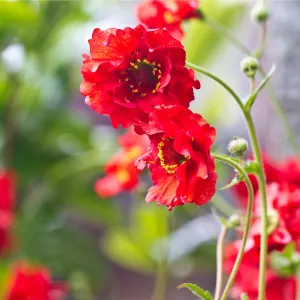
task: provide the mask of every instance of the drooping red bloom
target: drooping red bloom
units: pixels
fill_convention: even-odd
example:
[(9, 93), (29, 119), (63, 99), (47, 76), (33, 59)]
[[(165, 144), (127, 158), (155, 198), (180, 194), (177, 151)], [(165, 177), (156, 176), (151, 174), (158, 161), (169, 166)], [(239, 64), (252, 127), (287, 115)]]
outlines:
[(186, 54), (182, 44), (171, 36), (166, 29), (160, 29), (147, 31), (141, 24), (137, 28), (114, 29), (102, 30), (98, 28), (94, 30), (92, 37), (89, 41), (91, 56), (85, 55), (81, 72), (84, 78), (80, 87), (81, 93), (86, 97), (85, 102), (97, 112), (109, 116), (115, 129), (120, 124), (124, 127), (131, 126), (137, 119), (147, 122), (149, 114), (155, 105), (168, 104), (180, 105), (188, 107), (194, 96), (193, 88), (200, 89), (200, 82), (194, 78), (194, 71), (185, 67)]
[(16, 264), (12, 267), (9, 284), (6, 289), (5, 300), (58, 300), (62, 299), (66, 292), (66, 285), (62, 283), (54, 283), (51, 278), (51, 274), (47, 268), (41, 266), (37, 267), (32, 266), (25, 262), (16, 263)]
[(15, 203), (15, 177), (12, 171), (6, 170), (0, 170), (0, 255), (6, 252), (10, 249), (12, 245), (12, 241), (11, 230), (13, 223), (13, 207)]
[(199, 5), (198, 0), (147, 0), (137, 6), (137, 15), (139, 20), (145, 27), (150, 29), (163, 28), (167, 28), (175, 39), (181, 40), (183, 36), (183, 31), (181, 27), (183, 21), (192, 18), (200, 18), (201, 16), (197, 11)]
[(142, 132), (148, 135), (151, 142), (147, 153), (136, 161), (137, 168), (142, 169), (148, 164), (154, 186), (149, 189), (146, 199), (147, 202), (157, 201), (158, 204), (166, 205), (170, 210), (175, 206), (182, 205), (186, 203), (193, 203), (200, 205), (207, 203), (212, 197), (216, 190), (216, 183), (217, 175), (215, 171), (214, 159), (210, 154), (211, 147), (215, 139), (216, 133), (215, 129), (208, 124), (200, 115), (192, 113), (188, 108), (178, 106), (160, 107), (156, 107), (149, 117), (149, 124), (140, 122), (140, 125), (135, 127), (138, 132)]
[(133, 189), (138, 183), (138, 179), (140, 172), (135, 166), (134, 163), (135, 159), (141, 155), (145, 152), (149, 143), (149, 139), (145, 136), (141, 136), (136, 134), (133, 130), (129, 130), (127, 133), (119, 137), (119, 144), (121, 147), (121, 151), (112, 158), (112, 160), (108, 162), (105, 169), (106, 175), (105, 177), (97, 180), (95, 185), (95, 189), (98, 194), (103, 198), (115, 196), (116, 195), (123, 191), (127, 191)]
[[(242, 262), (238, 270), (234, 285), (231, 290), (231, 298), (234, 300), (238, 300), (243, 292), (247, 293), (249, 297), (249, 300), (257, 300), (258, 296), (259, 261), (259, 257), (257, 253), (253, 253), (253, 248), (250, 242), (246, 247), (246, 251), (243, 257)], [(268, 267), (266, 275), (266, 300), (296, 300), (296, 279), (293, 277), (284, 278), (275, 273), (272, 269)], [(224, 269), (227, 274), (230, 274), (236, 258), (240, 246), (239, 241), (227, 246), (225, 253)]]
[[(267, 183), (289, 183), (297, 185), (300, 187), (300, 161), (296, 158), (290, 158), (282, 162), (276, 162), (274, 161), (264, 153), (262, 156), (263, 158), (263, 162), (266, 178)], [(235, 191), (238, 197), (239, 202), (241, 206), (245, 208), (247, 204), (248, 195), (247, 190), (245, 183), (242, 182), (235, 186)], [(249, 177), (252, 183), (253, 188), (255, 194), (258, 190), (258, 182), (256, 176), (250, 173)]]
[(279, 219), (280, 223), (290, 235), (292, 241), (294, 241), (298, 249), (300, 249), (300, 186), (289, 184), (276, 184), (274, 183), (268, 187), (267, 191), (269, 207), (277, 212)]

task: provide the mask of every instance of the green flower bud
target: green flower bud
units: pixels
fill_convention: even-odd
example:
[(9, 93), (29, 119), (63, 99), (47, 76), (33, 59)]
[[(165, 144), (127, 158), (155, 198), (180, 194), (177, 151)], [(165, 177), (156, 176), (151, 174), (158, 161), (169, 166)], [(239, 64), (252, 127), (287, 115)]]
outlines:
[(227, 224), (228, 228), (236, 228), (240, 226), (241, 224), (240, 217), (237, 215), (232, 215), (232, 217), (231, 215), (227, 221)]
[(251, 18), (254, 23), (258, 23), (260, 24), (266, 22), (269, 16), (269, 12), (265, 5), (262, 3), (256, 3), (253, 7), (251, 11)]
[(254, 77), (259, 67), (259, 62), (256, 58), (252, 57), (248, 56), (250, 57), (245, 57), (241, 62), (240, 67), (241, 65), (241, 70), (247, 77), (252, 78)]
[(268, 212), (268, 217), (267, 230), (268, 234), (271, 234), (277, 227), (279, 223), (279, 215), (277, 211), (275, 210), (271, 210), (269, 211)]
[(228, 146), (228, 150), (231, 154), (236, 156), (239, 157), (243, 157), (245, 153), (248, 149), (248, 143), (245, 139), (241, 138), (234, 137), (234, 139), (230, 142)]

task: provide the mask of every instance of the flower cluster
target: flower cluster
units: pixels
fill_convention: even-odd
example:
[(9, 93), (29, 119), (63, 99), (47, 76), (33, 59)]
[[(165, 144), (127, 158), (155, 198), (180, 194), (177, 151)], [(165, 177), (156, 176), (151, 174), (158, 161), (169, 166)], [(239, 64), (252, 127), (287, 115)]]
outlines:
[(201, 13), (197, 10), (199, 6), (198, 0), (147, 0), (137, 6), (137, 13), (139, 21), (147, 28), (151, 29), (155, 29), (160, 27), (168, 29), (172, 36), (180, 40), (182, 39), (183, 35), (183, 31), (181, 26), (183, 21), (193, 18), (201, 18)]
[(147, 137), (136, 134), (133, 130), (129, 130), (128, 132), (123, 135), (119, 137), (118, 141), (121, 148), (120, 152), (119, 152), (106, 164), (105, 168), (106, 176), (103, 178), (97, 180), (95, 184), (95, 189), (97, 193), (101, 198), (111, 197), (116, 195), (123, 191), (132, 190), (138, 183), (138, 178), (140, 171), (135, 167), (134, 162), (136, 158), (137, 158), (145, 152), (149, 143)]
[[(282, 253), (287, 246), (293, 243), (296, 251), (300, 251), (300, 162), (294, 158), (276, 164), (264, 154), (264, 166), (267, 183), (268, 227), (268, 265), (266, 285), (266, 299), (278, 300), (281, 299), (296, 299), (296, 281), (293, 274), (284, 277), (272, 268), (271, 259), (273, 253), (276, 252)], [(232, 293), (233, 299), (238, 299), (242, 291), (247, 292), (250, 300), (257, 299), (258, 288), (257, 283), (249, 278), (258, 278), (259, 268), (259, 260), (261, 232), (261, 196), (258, 187), (257, 179), (254, 175), (250, 175), (251, 181), (256, 194), (254, 204), (253, 213), (254, 215), (247, 243), (246, 251), (237, 275)], [(227, 246), (225, 268), (229, 274), (236, 257), (240, 241)], [(245, 188), (243, 184), (239, 184), (236, 191), (240, 201), (244, 204), (245, 198)], [(251, 275), (244, 276), (246, 273)]]
[(0, 254), (5, 254), (11, 249), (13, 240), (12, 241), (12, 236), (11, 231), (13, 223), (13, 210), (15, 202), (15, 177), (12, 171), (6, 170), (0, 170)]
[(37, 300), (60, 300), (64, 297), (67, 287), (62, 283), (54, 283), (51, 278), (51, 274), (47, 268), (40, 266), (33, 266), (25, 262), (19, 262), (14, 264), (9, 272), (9, 282), (6, 288), (4, 296), (4, 300), (24, 300), (28, 299)]
[[(214, 160), (210, 152), (216, 133), (214, 128), (208, 125), (200, 115), (191, 112), (188, 108), (190, 103), (194, 98), (194, 89), (200, 89), (200, 83), (194, 76), (194, 72), (186, 67), (186, 55), (183, 45), (171, 35), (166, 28), (160, 28), (153, 30), (147, 30), (140, 25), (134, 28), (100, 30), (96, 28), (89, 42), (90, 46), (90, 56), (85, 54), (82, 69), (83, 81), (80, 88), (87, 104), (99, 113), (110, 116), (112, 124), (115, 128), (119, 125), (126, 127), (133, 125), (136, 134), (148, 136), (150, 143), (147, 153), (137, 159), (136, 165), (139, 170), (149, 167), (154, 186), (149, 189), (146, 201), (150, 202), (155, 201), (170, 208), (187, 203), (205, 204), (211, 199), (215, 192), (217, 175), (215, 171)], [(136, 185), (138, 171), (134, 171), (132, 161), (143, 149), (139, 141), (132, 137), (132, 133), (122, 139), (130, 145), (120, 145), (124, 148), (106, 167), (107, 177), (96, 182), (96, 191), (103, 196), (111, 196), (123, 190), (131, 189)], [(175, 12), (183, 18), (192, 17), (191, 6), (195, 12), (196, 4), (189, 1), (173, 1), (176, 8)]]
[(81, 72), (84, 79), (80, 87), (81, 93), (86, 97), (85, 102), (97, 112), (109, 116), (115, 129), (120, 124), (124, 127), (128, 127), (138, 120), (148, 121), (148, 115), (156, 105), (181, 105), (187, 107), (194, 98), (193, 88), (200, 89), (200, 82), (195, 79), (193, 71), (185, 67), (186, 54), (182, 44), (178, 40), (174, 39), (166, 29), (147, 30), (140, 24), (137, 28), (114, 29), (102, 30), (98, 28), (94, 30), (92, 37), (89, 41), (90, 47), (90, 56), (85, 54)]

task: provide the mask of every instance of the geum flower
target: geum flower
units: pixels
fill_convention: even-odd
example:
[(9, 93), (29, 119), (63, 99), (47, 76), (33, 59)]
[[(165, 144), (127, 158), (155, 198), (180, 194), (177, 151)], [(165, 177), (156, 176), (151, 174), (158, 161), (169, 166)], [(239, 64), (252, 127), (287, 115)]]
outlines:
[(86, 103), (97, 112), (109, 116), (115, 129), (120, 124), (124, 127), (131, 126), (137, 119), (147, 122), (149, 114), (155, 105), (166, 104), (178, 104), (188, 107), (190, 102), (195, 98), (193, 88), (200, 89), (200, 82), (194, 78), (194, 71), (185, 67), (186, 54), (182, 44), (171, 36), (166, 29), (160, 29), (148, 31), (141, 25), (135, 28), (115, 29), (102, 30), (98, 28), (94, 30), (92, 37), (89, 41), (91, 56), (85, 54), (81, 72), (84, 78), (80, 87), (81, 92), (85, 97)]
[[(275, 162), (265, 153), (262, 154), (264, 168), (266, 177), (267, 184), (274, 183), (278, 183), (282, 184), (285, 183), (297, 185), (300, 187), (300, 163), (299, 159), (292, 157), (280, 162)], [(235, 186), (235, 191), (238, 197), (239, 204), (243, 207), (246, 207), (247, 203), (248, 195), (246, 185), (242, 182)], [(255, 194), (258, 190), (258, 182), (256, 177), (254, 174), (250, 174), (249, 177), (252, 183), (253, 188)]]
[(10, 271), (9, 280), (8, 284), (5, 289), (5, 300), (59, 300), (63, 299), (67, 289), (66, 285), (63, 283), (54, 283), (51, 278), (51, 275), (48, 269), (42, 266), (32, 266), (26, 262), (19, 262), (14, 264)]
[[(273, 183), (267, 186), (268, 223), (267, 232), (268, 230), (268, 253), (272, 252), (273, 250), (282, 251), (289, 243), (294, 242), (298, 250), (300, 249), (300, 188), (294, 185)], [(248, 242), (251, 243), (252, 253), (256, 253), (258, 257), (260, 250), (261, 228), (261, 222), (260, 217), (262, 213), (261, 204), (261, 196), (258, 192), (255, 198), (254, 213), (255, 218), (250, 230)]]
[(121, 148), (120, 152), (115, 155), (106, 165), (105, 168), (106, 176), (97, 180), (95, 184), (95, 189), (98, 194), (103, 198), (110, 197), (114, 196), (122, 192), (131, 190), (137, 186), (139, 179), (140, 171), (135, 167), (134, 162), (136, 158), (143, 154), (146, 150), (149, 143), (149, 139), (145, 136), (138, 135), (132, 130), (128, 130), (128, 132), (123, 135), (119, 137), (118, 141)]
[(139, 20), (145, 27), (150, 29), (161, 28), (167, 28), (173, 37), (179, 40), (183, 38), (184, 33), (181, 27), (183, 21), (193, 18), (201, 18), (200, 14), (197, 10), (199, 6), (198, 0), (147, 0), (137, 6), (137, 15)]
[(0, 170), (0, 254), (6, 253), (12, 246), (12, 236), (11, 231), (13, 223), (13, 209), (15, 202), (15, 193), (16, 189), (15, 184), (15, 176), (12, 171), (8, 170)]
[(192, 113), (189, 109), (179, 106), (160, 107), (156, 107), (150, 115), (148, 124), (141, 122), (136, 128), (137, 132), (142, 132), (148, 135), (151, 141), (146, 154), (137, 159), (136, 166), (141, 170), (148, 164), (154, 186), (149, 189), (146, 199), (147, 203), (155, 201), (159, 204), (167, 206), (170, 210), (175, 206), (182, 205), (186, 203), (194, 203), (198, 205), (202, 205), (208, 202), (212, 197), (216, 190), (216, 183), (217, 175), (215, 171), (214, 159), (210, 154), (210, 150), (215, 138), (216, 132), (200, 115)]
[[(247, 243), (244, 255), (236, 276), (230, 295), (232, 300), (239, 300), (242, 293), (247, 293), (249, 297), (249, 300), (258, 300), (258, 289), (259, 267), (259, 254), (253, 249), (251, 239)], [(296, 279), (293, 277), (282, 277), (268, 266), (267, 265), (266, 278), (266, 300), (296, 300)], [(240, 246), (240, 241), (227, 245), (225, 252), (224, 269), (225, 273), (230, 274), (237, 256)]]

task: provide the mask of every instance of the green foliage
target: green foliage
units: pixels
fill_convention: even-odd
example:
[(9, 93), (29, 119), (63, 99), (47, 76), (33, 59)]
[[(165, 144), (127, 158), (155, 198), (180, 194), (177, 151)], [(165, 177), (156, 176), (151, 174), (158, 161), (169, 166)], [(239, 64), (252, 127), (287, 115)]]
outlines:
[(199, 298), (205, 300), (213, 300), (213, 298), (209, 291), (205, 291), (201, 288), (195, 284), (188, 283), (184, 283), (177, 288), (181, 289), (184, 288), (188, 288), (191, 292)]
[(296, 275), (297, 271), (300, 266), (300, 254), (296, 251), (295, 244), (293, 243), (289, 243), (282, 252), (277, 251), (273, 251), (271, 254), (271, 265), (274, 270), (279, 274), (282, 276), (287, 277)]

